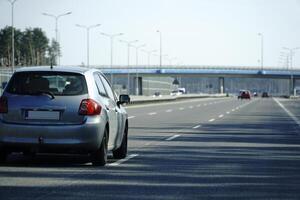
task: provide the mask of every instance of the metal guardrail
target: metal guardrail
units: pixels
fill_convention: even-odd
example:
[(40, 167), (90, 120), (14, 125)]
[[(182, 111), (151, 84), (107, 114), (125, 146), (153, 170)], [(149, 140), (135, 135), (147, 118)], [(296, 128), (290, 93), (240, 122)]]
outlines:
[(163, 102), (167, 102), (181, 100), (185, 99), (204, 98), (222, 98), (226, 97), (226, 94), (183, 94), (185, 95), (173, 96), (168, 95), (159, 97), (145, 96), (129, 96), (131, 97), (131, 101), (129, 105), (128, 106), (137, 104), (154, 103)]

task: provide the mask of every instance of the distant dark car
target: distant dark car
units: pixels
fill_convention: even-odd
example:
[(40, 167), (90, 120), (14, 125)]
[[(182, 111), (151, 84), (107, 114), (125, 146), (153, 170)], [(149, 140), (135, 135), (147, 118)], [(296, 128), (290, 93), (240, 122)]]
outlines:
[(238, 99), (249, 99), (250, 101), (251, 98), (250, 91), (246, 90), (241, 90), (238, 96)]
[(153, 96), (154, 97), (162, 97), (161, 93), (159, 92), (155, 92)]
[(268, 98), (269, 96), (267, 92), (263, 92), (262, 94), (262, 98)]

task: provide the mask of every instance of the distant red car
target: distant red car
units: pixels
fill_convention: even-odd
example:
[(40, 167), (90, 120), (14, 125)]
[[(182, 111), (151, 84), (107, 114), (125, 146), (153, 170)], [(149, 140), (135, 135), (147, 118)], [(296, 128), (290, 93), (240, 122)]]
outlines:
[(241, 90), (238, 96), (238, 99), (249, 99), (250, 101), (251, 97), (250, 91), (246, 90)]

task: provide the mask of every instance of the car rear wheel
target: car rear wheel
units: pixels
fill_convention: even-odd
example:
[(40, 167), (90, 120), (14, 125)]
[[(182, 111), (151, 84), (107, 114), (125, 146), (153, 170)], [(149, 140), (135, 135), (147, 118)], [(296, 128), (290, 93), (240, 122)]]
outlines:
[(104, 135), (102, 140), (100, 148), (95, 152), (92, 155), (92, 164), (95, 166), (104, 166), (107, 162), (108, 145), (108, 132), (106, 128), (104, 134)]
[(7, 152), (4, 151), (6, 150), (0, 149), (0, 163), (5, 163), (7, 156)]
[(121, 145), (120, 147), (113, 151), (113, 157), (116, 159), (122, 159), (126, 157), (127, 153), (128, 136), (128, 126), (126, 125), (124, 132), (124, 134)]

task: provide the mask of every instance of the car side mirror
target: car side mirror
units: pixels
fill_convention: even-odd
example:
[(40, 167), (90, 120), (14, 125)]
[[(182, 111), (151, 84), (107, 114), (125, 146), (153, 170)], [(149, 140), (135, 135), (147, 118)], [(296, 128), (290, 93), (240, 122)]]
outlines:
[(129, 103), (130, 103), (130, 99), (129, 95), (127, 95), (123, 94), (119, 96), (118, 106), (119, 105), (126, 103), (126, 104)]
[(1, 88), (4, 89), (5, 89), (5, 88), (7, 84), (7, 82), (2, 82)]

